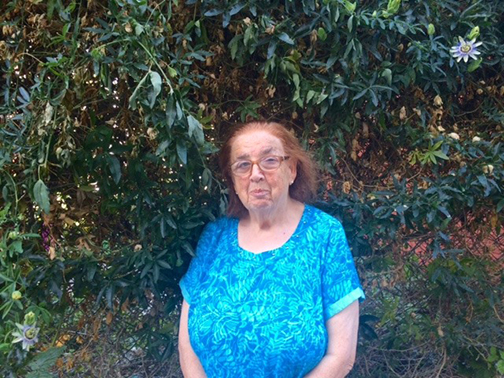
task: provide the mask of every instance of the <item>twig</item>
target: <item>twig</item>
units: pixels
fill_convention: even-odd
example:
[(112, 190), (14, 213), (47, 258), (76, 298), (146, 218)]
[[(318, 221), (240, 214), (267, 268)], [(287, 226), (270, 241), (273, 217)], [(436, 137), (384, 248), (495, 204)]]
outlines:
[(440, 368), (436, 376), (436, 378), (439, 378), (441, 373), (443, 370), (446, 363), (446, 349), (447, 348), (443, 347), (443, 360)]

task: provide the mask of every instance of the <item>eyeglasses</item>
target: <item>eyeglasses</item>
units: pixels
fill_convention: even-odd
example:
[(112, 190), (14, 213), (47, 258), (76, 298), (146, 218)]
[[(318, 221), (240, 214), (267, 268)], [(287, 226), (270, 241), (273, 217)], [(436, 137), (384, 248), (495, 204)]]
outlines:
[(265, 172), (269, 172), (277, 170), (280, 166), (282, 162), (289, 159), (289, 156), (283, 156), (269, 155), (257, 160), (239, 160), (231, 165), (231, 171), (234, 175), (239, 176), (247, 176), (251, 171), (254, 164), (257, 164), (260, 169)]

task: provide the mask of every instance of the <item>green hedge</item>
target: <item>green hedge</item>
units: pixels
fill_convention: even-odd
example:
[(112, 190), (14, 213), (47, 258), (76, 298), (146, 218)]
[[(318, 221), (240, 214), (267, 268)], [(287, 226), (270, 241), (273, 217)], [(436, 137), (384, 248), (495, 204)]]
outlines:
[[(362, 308), (359, 355), (354, 374), (359, 377), (418, 377), (447, 376), (493, 377), (504, 372), (502, 240), (504, 156), (503, 137), (504, 113), (504, 3), (496, 1), (344, 0), (225, 1), (129, 0), (11, 0), (0, 7), (1, 100), (0, 105), (0, 295), (0, 371), (6, 376), (40, 376), (58, 369), (66, 375), (97, 374), (96, 357), (104, 338), (163, 362), (173, 353), (177, 311), (181, 297), (177, 284), (188, 265), (202, 226), (226, 211), (226, 189), (216, 172), (215, 153), (232, 124), (254, 119), (277, 120), (293, 129), (320, 164), (322, 174), (318, 206), (342, 219), (368, 296)], [(475, 36), (480, 55), (458, 62), (450, 50), (461, 37), (467, 42)], [(29, 351), (21, 349), (23, 342), (12, 344), (19, 326), (29, 327), (39, 340)]]

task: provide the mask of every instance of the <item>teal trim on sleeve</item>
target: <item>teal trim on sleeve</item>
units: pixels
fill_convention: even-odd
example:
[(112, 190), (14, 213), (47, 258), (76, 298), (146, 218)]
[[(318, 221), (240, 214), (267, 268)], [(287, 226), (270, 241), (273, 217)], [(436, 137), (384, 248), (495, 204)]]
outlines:
[(179, 283), (179, 286), (181, 290), (183, 297), (185, 300), (190, 306), (191, 303), (191, 299), (190, 295), (185, 286), (183, 278)]
[(337, 301), (326, 308), (324, 312), (325, 318), (327, 320), (343, 310), (357, 299), (361, 302), (365, 299), (365, 295), (362, 288), (358, 287), (342, 298)]

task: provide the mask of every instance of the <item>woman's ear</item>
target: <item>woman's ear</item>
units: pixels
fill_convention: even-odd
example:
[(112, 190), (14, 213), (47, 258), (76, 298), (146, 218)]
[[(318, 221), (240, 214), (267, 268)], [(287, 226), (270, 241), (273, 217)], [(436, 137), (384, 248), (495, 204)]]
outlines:
[(297, 162), (289, 162), (289, 168), (291, 176), (290, 182), (291, 186), (292, 184), (295, 180), (297, 176)]

